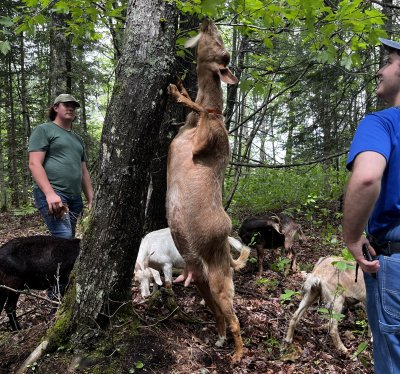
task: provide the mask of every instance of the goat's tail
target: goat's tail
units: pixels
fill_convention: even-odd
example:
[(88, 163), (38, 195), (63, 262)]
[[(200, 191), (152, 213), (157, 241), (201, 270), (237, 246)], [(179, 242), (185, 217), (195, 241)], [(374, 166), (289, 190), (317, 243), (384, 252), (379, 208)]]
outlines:
[(313, 300), (317, 297), (321, 297), (322, 289), (322, 282), (320, 277), (311, 273), (309, 274), (308, 274), (303, 286), (303, 293), (313, 295)]
[(229, 236), (228, 239), (229, 243), (236, 251), (240, 252), (240, 256), (236, 259), (231, 258), (231, 266), (234, 270), (238, 270), (242, 268), (246, 265), (250, 252), (250, 248), (246, 246), (236, 239), (232, 237)]

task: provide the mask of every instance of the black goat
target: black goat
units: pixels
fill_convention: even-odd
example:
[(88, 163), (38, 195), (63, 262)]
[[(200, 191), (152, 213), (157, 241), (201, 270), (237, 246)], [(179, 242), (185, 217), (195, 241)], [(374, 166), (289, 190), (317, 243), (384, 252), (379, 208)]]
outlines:
[(283, 214), (270, 214), (272, 215), (254, 216), (245, 218), (239, 229), (239, 236), (245, 244), (256, 249), (257, 253), (258, 276), (261, 276), (263, 269), (264, 249), (275, 249), (280, 247), (284, 248), (290, 261), (289, 265), (284, 272), (287, 274), (289, 270), (296, 271), (296, 254), (293, 248), (294, 243), (296, 239), (304, 240), (305, 238), (300, 225), (296, 223), (289, 217)]
[[(66, 285), (70, 274), (80, 250), (80, 239), (66, 239), (50, 236), (31, 236), (12, 239), (0, 247), (0, 286), (5, 286), (16, 290), (29, 289), (44, 290), (52, 287), (56, 284), (58, 275), (60, 285)], [(5, 288), (0, 287), (0, 315), (4, 306), (13, 330), (19, 330), (20, 326), (17, 320), (16, 313), (16, 306), (20, 294), (9, 290)], [(64, 290), (60, 288), (62, 294)]]

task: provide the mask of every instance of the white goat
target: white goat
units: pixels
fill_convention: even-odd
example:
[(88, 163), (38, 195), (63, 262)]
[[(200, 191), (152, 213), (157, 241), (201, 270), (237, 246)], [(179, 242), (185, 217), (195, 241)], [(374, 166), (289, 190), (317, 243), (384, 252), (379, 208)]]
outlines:
[[(148, 233), (142, 240), (140, 245), (135, 267), (135, 281), (139, 282), (142, 297), (148, 297), (150, 294), (150, 283), (153, 278), (154, 280), (153, 292), (157, 289), (157, 285), (163, 285), (160, 276), (160, 270), (164, 273), (166, 287), (170, 289), (172, 281), (172, 268), (184, 269), (185, 263), (177, 249), (172, 238), (170, 228), (165, 228)], [(228, 241), (233, 249), (240, 253), (243, 245), (240, 241), (232, 237), (228, 237)]]
[(160, 270), (164, 273), (166, 287), (170, 289), (172, 281), (172, 268), (183, 268), (185, 264), (175, 245), (169, 228), (166, 228), (148, 233), (142, 240), (140, 245), (135, 267), (135, 280), (139, 282), (142, 297), (148, 297), (150, 294), (150, 283), (153, 277), (155, 281), (154, 290), (157, 289), (157, 285), (162, 285), (160, 277)]
[[(355, 304), (361, 301), (365, 306), (366, 298), (366, 291), (363, 276), (359, 276), (357, 282), (355, 282), (355, 273), (354, 268), (348, 268), (342, 272), (331, 263), (335, 262), (342, 261), (355, 266), (355, 262), (350, 262), (338, 257), (325, 257), (319, 259), (311, 273), (307, 275), (303, 288), (303, 298), (298, 308), (290, 321), (285, 341), (291, 343), (293, 340), (294, 331), (299, 321), (309, 306), (319, 299), (325, 304), (327, 308), (332, 309), (332, 314), (337, 313), (341, 313), (345, 302), (349, 304)], [(339, 336), (337, 319), (332, 318), (329, 325), (329, 332), (335, 347), (343, 353), (347, 353), (347, 349), (344, 345)]]

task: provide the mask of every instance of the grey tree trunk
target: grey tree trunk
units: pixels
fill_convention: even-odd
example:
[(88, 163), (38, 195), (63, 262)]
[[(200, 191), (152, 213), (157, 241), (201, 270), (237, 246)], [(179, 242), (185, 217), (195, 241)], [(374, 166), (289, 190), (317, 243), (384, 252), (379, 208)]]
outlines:
[(51, 59), (50, 66), (49, 89), (50, 96), (49, 100), (50, 104), (55, 97), (62, 93), (71, 93), (71, 36), (65, 35), (66, 23), (69, 15), (62, 14), (53, 12), (52, 17), (52, 25), (50, 35), (50, 51)]
[(19, 176), (17, 162), (17, 154), (16, 147), (17, 149), (16, 138), (16, 126), (17, 126), (15, 114), (15, 107), (13, 85), (14, 85), (12, 77), (12, 59), (13, 57), (10, 53), (7, 58), (8, 66), (8, 100), (7, 105), (9, 113), (9, 123), (7, 129), (8, 151), (8, 168), (9, 183), (8, 184), (11, 191), (11, 205), (14, 207), (19, 207), (20, 203), (19, 188)]
[(116, 73), (116, 81), (103, 128), (95, 202), (88, 229), (85, 233), (81, 248), (81, 253), (74, 271), (75, 276), (65, 298), (64, 309), (59, 319), (68, 323), (58, 323), (49, 334), (51, 345), (56, 344), (56, 340), (71, 333), (71, 340), (78, 344), (91, 336), (83, 334), (98, 326), (106, 327), (110, 321), (108, 317), (124, 303), (131, 301), (131, 285), (134, 266), (142, 234), (147, 190), (149, 183), (149, 165), (154, 153), (154, 140), (157, 138), (167, 99), (167, 86), (174, 78), (176, 15), (175, 8), (158, 0), (130, 0), (127, 9), (127, 20), (122, 53)]
[(22, 190), (22, 203), (24, 204), (28, 203), (29, 199), (28, 190), (31, 183), (31, 177), (26, 160), (28, 159), (28, 154), (27, 150), (28, 148), (27, 143), (30, 133), (30, 120), (28, 111), (27, 98), (27, 82), (25, 66), (25, 54), (24, 35), (22, 32), (19, 38), (20, 42), (20, 59), (21, 73), (20, 84), (21, 88), (20, 93), (21, 97), (22, 119), (23, 130), (22, 145), (22, 159), (23, 161), (21, 166), (22, 170), (23, 179)]

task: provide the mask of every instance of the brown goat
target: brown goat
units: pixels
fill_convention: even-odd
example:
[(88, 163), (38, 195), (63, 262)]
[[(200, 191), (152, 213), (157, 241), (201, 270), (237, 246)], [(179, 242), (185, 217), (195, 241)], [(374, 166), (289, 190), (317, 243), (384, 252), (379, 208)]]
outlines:
[(261, 276), (263, 271), (263, 263), (265, 251), (268, 249), (272, 250), (281, 247), (283, 247), (290, 262), (284, 271), (286, 276), (290, 270), (297, 271), (297, 265), (296, 260), (297, 255), (293, 247), (296, 240), (304, 241), (305, 239), (301, 226), (289, 217), (283, 214), (271, 214), (267, 215), (246, 217), (240, 227), (238, 233), (244, 244), (248, 245), (256, 248), (257, 254), (258, 276)]
[[(327, 308), (332, 309), (333, 314), (341, 313), (345, 303), (349, 305), (361, 302), (365, 305), (366, 301), (366, 293), (364, 280), (363, 276), (358, 277), (358, 282), (354, 281), (354, 269), (349, 267), (343, 271), (334, 266), (335, 262), (341, 261), (354, 266), (355, 262), (349, 262), (339, 257), (325, 257), (319, 259), (313, 269), (312, 273), (308, 274), (303, 286), (303, 298), (298, 308), (290, 321), (285, 341), (289, 343), (293, 342), (293, 337), (295, 329), (299, 321), (308, 308), (315, 302), (319, 300), (325, 304)], [(332, 318), (329, 325), (329, 332), (335, 347), (342, 352), (346, 354), (347, 350), (339, 336), (337, 319)]]
[(217, 28), (212, 22), (205, 20), (201, 25), (200, 34), (186, 44), (190, 47), (197, 46), (198, 94), (194, 103), (181, 85), (170, 85), (169, 92), (175, 99), (193, 110), (188, 116), (186, 122), (170, 145), (168, 163), (167, 216), (173, 239), (186, 264), (183, 276), (179, 277), (176, 281), (185, 280), (185, 286), (193, 279), (199, 291), (214, 315), (219, 336), (216, 345), (221, 346), (226, 338), (226, 322), (234, 337), (235, 350), (232, 360), (237, 361), (243, 356), (243, 345), (240, 333), (240, 325), (233, 308), (234, 285), (232, 279), (232, 269), (238, 269), (244, 266), (249, 254), (249, 248), (244, 247), (239, 258), (233, 261), (227, 236), (231, 233), (231, 220), (222, 207), (222, 187), (224, 172), (230, 157), (230, 150), (227, 132), (222, 114), (223, 100), (221, 81), (232, 84), (237, 83), (237, 79), (227, 67), (230, 60), (229, 54), (225, 48)]

